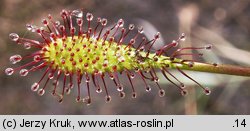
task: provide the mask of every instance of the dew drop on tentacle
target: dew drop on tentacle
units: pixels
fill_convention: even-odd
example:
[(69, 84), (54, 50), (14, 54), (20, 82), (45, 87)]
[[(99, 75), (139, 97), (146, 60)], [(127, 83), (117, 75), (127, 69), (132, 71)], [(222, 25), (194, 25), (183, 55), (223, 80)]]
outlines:
[(165, 95), (165, 90), (164, 89), (160, 89), (158, 93), (160, 97), (164, 97)]
[(73, 89), (74, 85), (73, 83), (68, 83), (68, 88)]
[(160, 32), (158, 32), (154, 35), (154, 39), (159, 39), (160, 37)]
[(34, 62), (39, 62), (41, 60), (41, 56), (39, 55), (35, 55), (33, 58)]
[(120, 92), (119, 93), (120, 98), (123, 98), (121, 99), (125, 98), (126, 95), (125, 92), (122, 91)]
[(30, 24), (26, 24), (26, 28), (27, 30), (32, 32), (36, 32), (37, 26)]
[(60, 21), (55, 21), (55, 26), (58, 27), (60, 26)]
[(135, 74), (134, 73), (130, 73), (130, 78), (133, 79), (135, 78)]
[(9, 36), (10, 39), (15, 42), (19, 40), (19, 35), (15, 33), (10, 33)]
[(133, 99), (137, 98), (137, 93), (136, 92), (132, 92), (132, 97)]
[(157, 77), (155, 77), (153, 78), (154, 82), (159, 82), (161, 80)]
[(148, 85), (146, 85), (145, 90), (146, 88), (146, 92), (150, 92), (151, 91), (151, 87)]
[(26, 24), (26, 28), (29, 32), (32, 28), (32, 25), (30, 24)]
[(133, 25), (135, 24), (130, 24), (129, 26), (129, 30), (133, 30), (135, 26)]
[(64, 9), (63, 9), (60, 14), (62, 15), (60, 16), (64, 19), (66, 19), (68, 12)]
[(65, 76), (69, 76), (70, 74), (70, 72), (66, 70), (64, 73)]
[(113, 74), (110, 73), (109, 76), (110, 79), (113, 80), (114, 80), (114, 78)]
[(27, 76), (29, 72), (27, 69), (21, 69), (19, 73), (21, 76)]
[(71, 87), (70, 89), (69, 87), (65, 89), (66, 94), (69, 95), (71, 92)]
[(42, 23), (44, 26), (48, 26), (49, 22), (45, 19), (42, 19)]
[(71, 13), (71, 15), (72, 15), (79, 18), (83, 17), (83, 13), (82, 10), (78, 9), (77, 10), (73, 10)]
[(92, 21), (93, 19), (93, 14), (91, 13), (87, 13), (86, 16), (87, 21)]
[(39, 93), (37, 94), (41, 96), (45, 94), (45, 90), (42, 88), (43, 89), (39, 89), (37, 93)]
[(61, 104), (62, 102), (63, 104), (63, 96), (59, 96), (58, 102)]
[(183, 84), (185, 83), (180, 82), (180, 87), (181, 89), (185, 89), (187, 87)]
[(31, 90), (35, 92), (38, 90), (39, 86), (39, 84), (38, 83), (34, 83), (33, 85), (32, 83)]
[(30, 49), (31, 48), (31, 44), (29, 42), (25, 42), (24, 45), (25, 50), (26, 49)]
[(180, 37), (178, 38), (182, 41), (185, 41), (186, 40), (186, 36), (185, 33), (182, 33)]
[(15, 64), (21, 61), (22, 59), (23, 58), (19, 55), (14, 55), (9, 58), (9, 59), (12, 64)]
[(123, 85), (119, 84), (118, 86), (117, 84), (117, 91), (121, 92), (122, 90), (123, 92), (124, 87), (123, 89)]
[(96, 20), (98, 24), (101, 23), (102, 20), (101, 17), (97, 17), (97, 19)]
[(102, 26), (106, 26), (107, 24), (107, 19), (105, 18), (104, 17), (101, 21)]
[(208, 50), (212, 49), (212, 45), (210, 43), (208, 46), (207, 44), (204, 48), (207, 50)]
[(111, 96), (107, 95), (109, 96), (105, 96), (105, 102), (108, 103), (111, 101)]
[(76, 21), (78, 26), (82, 26), (83, 22), (84, 21), (80, 18), (77, 18)]
[(102, 91), (102, 89), (100, 87), (96, 89), (96, 93), (101, 93)]
[(49, 80), (50, 79), (53, 79), (54, 77), (54, 73), (52, 72), (51, 71), (48, 75)]
[(124, 23), (124, 20), (123, 19), (119, 19), (117, 25), (119, 27), (123, 27)]
[(87, 96), (88, 97), (83, 98), (83, 102), (87, 104), (85, 105), (90, 105), (91, 103), (91, 98)]
[(189, 92), (185, 89), (183, 89), (182, 91), (181, 89), (181, 94), (182, 96), (186, 96), (188, 93)]
[(138, 26), (138, 31), (141, 35), (144, 31), (143, 30), (143, 27), (141, 26), (139, 28)]
[(132, 45), (135, 43), (135, 39), (131, 39), (129, 43)]
[(9, 68), (5, 69), (5, 74), (8, 75), (12, 75), (14, 73), (14, 69), (12, 68)]
[(206, 95), (210, 95), (211, 94), (211, 90), (207, 87), (204, 88), (204, 92)]
[[(50, 40), (53, 42), (56, 41), (57, 37), (55, 33), (52, 32), (48, 35), (50, 36)], [(55, 43), (54, 46), (56, 46)]]
[[(55, 86), (58, 86), (59, 85), (59, 81), (55, 80), (54, 80), (52, 84)], [(54, 77), (54, 76), (53, 75), (53, 77)], [(53, 79), (53, 78), (52, 77), (52, 79)]]
[(81, 100), (80, 96), (77, 96), (76, 98), (76, 102), (80, 102)]

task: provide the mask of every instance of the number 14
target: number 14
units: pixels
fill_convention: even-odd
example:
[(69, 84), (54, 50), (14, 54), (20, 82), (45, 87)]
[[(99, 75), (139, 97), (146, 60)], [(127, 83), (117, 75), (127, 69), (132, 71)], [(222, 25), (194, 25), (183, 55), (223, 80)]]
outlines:
[(236, 126), (237, 127), (241, 126), (245, 127), (246, 126), (246, 122), (244, 118), (242, 121), (238, 121), (240, 120), (238, 119), (235, 120)]

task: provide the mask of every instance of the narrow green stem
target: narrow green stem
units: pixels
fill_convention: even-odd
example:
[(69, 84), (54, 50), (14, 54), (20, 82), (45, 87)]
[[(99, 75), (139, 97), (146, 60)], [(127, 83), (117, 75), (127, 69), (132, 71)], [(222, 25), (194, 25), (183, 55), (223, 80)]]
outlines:
[(250, 67), (245, 67), (230, 65), (219, 64), (215, 66), (216, 65), (202, 63), (196, 62), (195, 62), (193, 66), (194, 67), (185, 66), (177, 67), (183, 70), (189, 70), (194, 71), (207, 72), (211, 73), (226, 74), (230, 75), (245, 76), (250, 76)]

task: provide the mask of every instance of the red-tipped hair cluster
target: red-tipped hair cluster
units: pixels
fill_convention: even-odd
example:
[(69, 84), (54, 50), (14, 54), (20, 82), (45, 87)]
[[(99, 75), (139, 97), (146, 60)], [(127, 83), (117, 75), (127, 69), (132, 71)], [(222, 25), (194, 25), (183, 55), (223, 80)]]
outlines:
[[(19, 55), (10, 56), (10, 63), (15, 64), (24, 59), (32, 58), (32, 61), (17, 68), (7, 68), (5, 71), (8, 76), (19, 70), (20, 76), (25, 76), (31, 71), (39, 70), (45, 68), (44, 73), (39, 81), (34, 83), (31, 87), (32, 91), (37, 91), (39, 95), (43, 95), (49, 81), (53, 79), (53, 87), (52, 94), (58, 97), (59, 102), (62, 102), (65, 94), (69, 94), (72, 88), (76, 87), (78, 91), (76, 102), (82, 101), (90, 105), (92, 99), (90, 92), (90, 83), (94, 83), (93, 84), (97, 93), (101, 93), (103, 89), (106, 95), (105, 102), (109, 102), (111, 98), (104, 78), (106, 74), (114, 83), (121, 98), (125, 97), (124, 88), (118, 77), (119, 73), (125, 73), (131, 86), (132, 93), (132, 97), (136, 98), (137, 94), (132, 79), (136, 76), (140, 77), (145, 85), (145, 90), (150, 93), (151, 89), (146, 80), (154, 81), (159, 89), (159, 96), (164, 97), (165, 91), (159, 86), (159, 79), (156, 73), (159, 69), (165, 78), (174, 85), (180, 89), (182, 96), (187, 94), (184, 84), (169, 71), (170, 68), (175, 68), (182, 74), (199, 85), (204, 90), (206, 94), (210, 94), (210, 90), (204, 87), (185, 73), (181, 69), (178, 65), (192, 67), (195, 61), (193, 60), (183, 60), (178, 57), (183, 56), (202, 56), (202, 53), (181, 53), (185, 50), (191, 50), (210, 49), (211, 45), (204, 47), (193, 47), (179, 48), (168, 56), (163, 56), (171, 49), (177, 47), (180, 42), (185, 40), (185, 34), (182, 34), (178, 39), (171, 42), (155, 52), (151, 52), (152, 47), (160, 37), (160, 33), (158, 31), (152, 40), (147, 40), (143, 34), (143, 28), (139, 27), (133, 38), (129, 38), (129, 33), (133, 31), (135, 27), (132, 23), (126, 28), (124, 28), (124, 20), (120, 19), (114, 25), (109, 28), (106, 27), (107, 23), (107, 19), (98, 17), (95, 23), (92, 13), (87, 13), (85, 17), (82, 10), (75, 10), (71, 11), (65, 10), (61, 11), (62, 22), (54, 21), (51, 15), (42, 20), (43, 27), (38, 27), (34, 25), (28, 24), (26, 26), (28, 30), (41, 36), (42, 41), (34, 40), (20, 37), (15, 33), (10, 33), (10, 39), (18, 44), (24, 45), (27, 50), (33, 47), (37, 49), (37, 51), (23, 57)], [(87, 90), (87, 97), (81, 98), (81, 84), (84, 78)], [(62, 88), (60, 92), (58, 90), (59, 79), (63, 80)], [(45, 84), (40, 88), (41, 83), (45, 78)], [(102, 80), (103, 86), (98, 83)], [(73, 85), (75, 80), (76, 86)], [(127, 42), (124, 40), (130, 40)]]

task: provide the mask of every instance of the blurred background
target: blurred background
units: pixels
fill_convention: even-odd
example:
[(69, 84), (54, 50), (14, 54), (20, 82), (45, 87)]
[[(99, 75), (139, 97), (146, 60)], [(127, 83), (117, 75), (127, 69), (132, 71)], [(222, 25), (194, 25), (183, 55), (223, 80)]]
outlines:
[(96, 18), (98, 16), (108, 18), (108, 25), (114, 23), (120, 18), (125, 19), (125, 27), (132, 23), (138, 26), (143, 26), (145, 30), (145, 34), (150, 40), (157, 31), (161, 32), (161, 38), (154, 47), (156, 49), (169, 42), (179, 37), (181, 33), (185, 33), (187, 37), (185, 42), (181, 43), (181, 46), (203, 46), (207, 44), (213, 44), (213, 49), (210, 51), (203, 51), (204, 55), (200, 61), (221, 63), (245, 66), (250, 66), (250, 21), (250, 0), (220, 0), (216, 1), (206, 0), (197, 1), (193, 0), (114, 0), (44, 0), (40, 1), (34, 0), (0, 0), (0, 65), (1, 69), (0, 78), (0, 114), (250, 114), (250, 78), (245, 77), (193, 72), (186, 71), (190, 76), (205, 86), (210, 87), (212, 91), (211, 95), (206, 96), (198, 86), (174, 70), (171, 72), (188, 86), (189, 93), (186, 97), (181, 95), (178, 89), (171, 84), (159, 73), (161, 87), (166, 90), (166, 96), (162, 98), (158, 96), (156, 83), (149, 82), (152, 88), (151, 94), (144, 91), (144, 86), (142, 81), (138, 78), (132, 79), (139, 96), (135, 99), (131, 98), (129, 83), (125, 76), (120, 76), (120, 78), (126, 88), (126, 98), (120, 99), (115, 89), (113, 88), (114, 84), (110, 80), (106, 80), (113, 100), (109, 103), (105, 103), (104, 94), (98, 95), (92, 90), (93, 98), (93, 102), (90, 106), (80, 103), (75, 103), (76, 92), (75, 90), (65, 98), (63, 103), (59, 104), (55, 98), (47, 91), (45, 95), (41, 97), (30, 90), (30, 86), (35, 82), (39, 80), (44, 71), (38, 71), (30, 73), (27, 77), (21, 77), (17, 72), (11, 76), (5, 76), (4, 70), (8, 67), (17, 67), (18, 65), (11, 65), (9, 61), (9, 57), (15, 54), (25, 55), (33, 51), (24, 49), (21, 45), (17, 45), (8, 38), (9, 33), (16, 32), (22, 37), (35, 38), (38, 36), (26, 31), (25, 24), (30, 22), (41, 27), (41, 19), (46, 17), (49, 13), (53, 15), (55, 19), (60, 19), (59, 13), (63, 9), (68, 9), (72, 10), (82, 8), (87, 12), (92, 12)]

